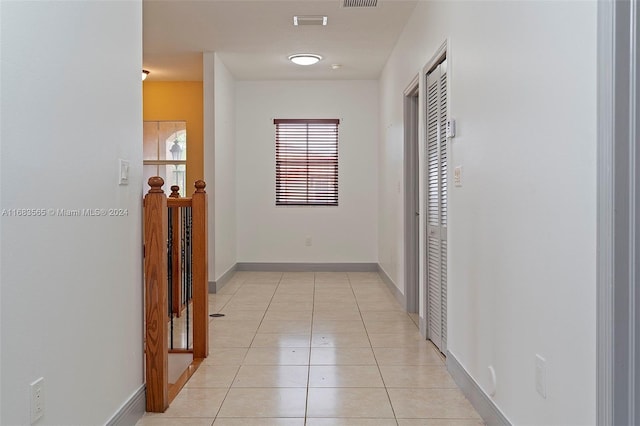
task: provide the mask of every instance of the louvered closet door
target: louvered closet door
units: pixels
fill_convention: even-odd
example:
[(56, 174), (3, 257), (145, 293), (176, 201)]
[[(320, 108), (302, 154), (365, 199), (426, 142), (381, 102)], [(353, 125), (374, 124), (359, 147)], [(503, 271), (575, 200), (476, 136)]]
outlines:
[(427, 75), (427, 92), (426, 101), (427, 121), (426, 142), (427, 152), (427, 240), (427, 299), (428, 336), (443, 354), (446, 350), (447, 288), (447, 143), (446, 132), (447, 110), (447, 84), (446, 59)]

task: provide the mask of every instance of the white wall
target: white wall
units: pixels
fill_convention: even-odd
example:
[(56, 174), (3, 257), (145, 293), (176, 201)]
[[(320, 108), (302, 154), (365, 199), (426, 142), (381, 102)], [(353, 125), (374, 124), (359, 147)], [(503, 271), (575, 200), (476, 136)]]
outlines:
[[(402, 291), (403, 287), (402, 202), (394, 187), (402, 178), (402, 91), (446, 39), (449, 43), (450, 114), (457, 119), (458, 134), (451, 144), (449, 167), (463, 165), (463, 187), (449, 189), (449, 350), (485, 390), (489, 384), (488, 365), (493, 365), (497, 373), (496, 404), (514, 424), (576, 425), (594, 424), (596, 402), (595, 363), (596, 135), (596, 2), (482, 2), (420, 2), (391, 55), (380, 81), (382, 138), (380, 148), (380, 262)], [(547, 359), (547, 399), (540, 397), (535, 390), (534, 357), (537, 352)]]
[(203, 158), (205, 181), (209, 187), (206, 190), (208, 194), (208, 277), (209, 282), (216, 282), (216, 254), (215, 215), (216, 211), (215, 186), (216, 181), (215, 176), (216, 171), (215, 162), (215, 69), (216, 55), (212, 52), (204, 52), (203, 57), (203, 146), (204, 160)]
[[(1, 75), (1, 208), (74, 209), (128, 208), (127, 217), (2, 217), (1, 264), (2, 399), (0, 424), (30, 424), (28, 384), (41, 376), (45, 378), (45, 417), (37, 424), (105, 424), (143, 383), (141, 212), (142, 176), (142, 91), (140, 77), (142, 50), (142, 2), (2, 2), (1, 33), (2, 50)], [(131, 161), (130, 186), (117, 186), (119, 158)]]
[(209, 282), (217, 281), (236, 264), (236, 146), (235, 133), (236, 129), (235, 88), (235, 79), (215, 52), (205, 52), (203, 56), (204, 118), (204, 155), (205, 179), (208, 184), (209, 204)]
[[(2, 275), (1, 271), (2, 267), (1, 261), (2, 257), (2, 245), (0, 242), (0, 320), (3, 318), (2, 313)], [(0, 103), (0, 166), (3, 162), (2, 147), (2, 137), (3, 133), (2, 128), (2, 111), (1, 100)], [(2, 364), (2, 328), (0, 325), (0, 383), (3, 383)], [(3, 40), (3, 32), (0, 27), (0, 58), (2, 58)], [(2, 66), (0, 66), (0, 99), (3, 99), (2, 92)], [(2, 207), (1, 203), (2, 197), (2, 173), (0, 173), (0, 208)], [(3, 241), (3, 237), (2, 228), (3, 222), (0, 218), (0, 241)], [(3, 2), (0, 2), (0, 24), (2, 21), (2, 6)], [(2, 421), (2, 405), (0, 402), (0, 422)], [(2, 387), (0, 384), (0, 400), (2, 402)]]
[[(236, 85), (237, 195), (237, 262), (377, 262), (377, 196), (378, 90), (376, 81), (238, 81)], [(339, 135), (339, 207), (275, 207), (275, 137), (274, 118), (340, 118)], [(312, 246), (305, 247), (305, 237), (312, 237)]]
[(220, 279), (236, 262), (236, 160), (235, 153), (236, 149), (235, 138), (236, 125), (235, 94), (235, 79), (216, 53), (214, 58), (215, 136), (215, 237), (215, 280)]

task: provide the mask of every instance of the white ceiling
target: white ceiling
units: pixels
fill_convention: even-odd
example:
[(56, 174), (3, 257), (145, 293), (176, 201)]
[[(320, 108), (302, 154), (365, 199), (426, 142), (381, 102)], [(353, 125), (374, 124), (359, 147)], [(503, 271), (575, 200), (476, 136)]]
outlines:
[[(148, 81), (202, 81), (202, 52), (216, 52), (234, 76), (241, 80), (290, 79), (377, 79), (397, 39), (416, 4), (417, 0), (379, 0), (376, 8), (342, 8), (342, 0), (294, 0), (282, 1), (260, 0), (256, 1), (236, 0), (231, 1), (209, 0), (143, 0), (143, 68), (151, 71)], [(299, 52), (320, 54), (325, 59), (313, 66), (303, 67), (289, 63), (287, 56)], [(328, 15), (328, 26), (293, 26), (293, 15)], [(342, 64), (341, 68), (333, 71), (331, 64)]]

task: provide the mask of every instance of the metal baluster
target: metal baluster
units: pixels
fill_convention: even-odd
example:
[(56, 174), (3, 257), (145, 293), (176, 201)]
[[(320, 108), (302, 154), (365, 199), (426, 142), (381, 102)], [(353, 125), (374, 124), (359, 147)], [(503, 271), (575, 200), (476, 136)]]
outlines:
[(168, 286), (167, 299), (168, 313), (170, 320), (170, 340), (169, 349), (174, 349), (174, 318), (172, 310), (171, 296), (173, 293), (172, 289), (173, 285), (172, 274), (172, 252), (173, 244), (172, 231), (173, 227), (172, 218), (172, 208), (168, 208), (168, 232), (167, 255), (167, 261), (168, 273), (167, 278)]
[(182, 253), (181, 252), (183, 263), (182, 273), (183, 295), (183, 302), (186, 308), (186, 349), (190, 348), (189, 347), (190, 315), (188, 292), (188, 285), (186, 277), (186, 271), (189, 264), (189, 260), (187, 256), (188, 245), (189, 209), (188, 207), (184, 207), (182, 211), (183, 215), (183, 229), (182, 236), (183, 240)]
[(187, 286), (187, 295), (188, 293), (187, 302), (189, 305), (192, 301), (192, 295), (193, 291), (192, 284), (192, 224), (192, 209), (190, 206), (188, 209), (188, 215), (187, 240), (186, 252), (187, 258), (186, 278)]

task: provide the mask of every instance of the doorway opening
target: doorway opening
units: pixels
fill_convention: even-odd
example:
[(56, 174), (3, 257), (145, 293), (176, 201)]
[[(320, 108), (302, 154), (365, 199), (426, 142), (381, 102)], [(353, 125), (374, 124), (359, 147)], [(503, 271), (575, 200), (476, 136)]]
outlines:
[(419, 225), (419, 195), (420, 191), (419, 176), (419, 76), (416, 76), (404, 92), (404, 174), (405, 190), (404, 194), (405, 228), (405, 286), (406, 310), (419, 328)]

